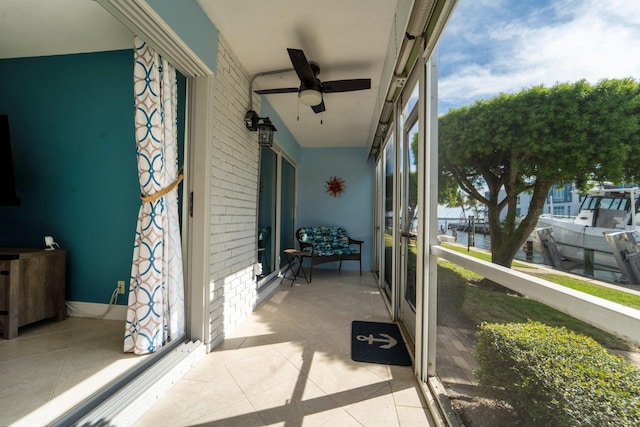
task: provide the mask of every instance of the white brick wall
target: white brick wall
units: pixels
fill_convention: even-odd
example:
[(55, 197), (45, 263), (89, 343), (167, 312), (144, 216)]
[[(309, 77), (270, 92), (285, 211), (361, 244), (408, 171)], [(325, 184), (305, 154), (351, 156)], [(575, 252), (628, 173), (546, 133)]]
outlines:
[[(211, 247), (210, 342), (216, 342), (248, 316), (254, 308), (257, 296), (253, 266), (256, 261), (257, 200), (259, 163), (259, 147), (256, 133), (247, 131), (243, 120), (249, 105), (249, 79), (237, 60), (230, 51), (225, 40), (219, 36), (217, 69), (213, 91), (213, 119), (211, 209)], [(259, 112), (256, 96), (254, 100), (254, 109)]]

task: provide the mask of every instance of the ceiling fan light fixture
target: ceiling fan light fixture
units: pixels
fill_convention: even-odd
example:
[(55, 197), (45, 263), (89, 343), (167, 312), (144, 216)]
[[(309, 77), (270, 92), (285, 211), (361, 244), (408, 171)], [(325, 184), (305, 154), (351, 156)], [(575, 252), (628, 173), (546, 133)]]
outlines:
[[(323, 93), (334, 93), (358, 91), (371, 89), (371, 78), (346, 79), (329, 81), (323, 83), (318, 77), (320, 70), (318, 64), (308, 61), (303, 51), (299, 49), (288, 48), (287, 50), (294, 70), (299, 78), (300, 85), (296, 87), (285, 87), (252, 91), (260, 95), (298, 93), (299, 103), (309, 107), (317, 114), (326, 111), (325, 104), (323, 98)], [(251, 80), (258, 76), (292, 71), (290, 69), (271, 72), (258, 73)], [(250, 116), (245, 120), (248, 128), (254, 127)]]
[(319, 105), (322, 101), (322, 94), (320, 91), (313, 89), (306, 89), (299, 92), (299, 98), (301, 103), (307, 106), (315, 106)]

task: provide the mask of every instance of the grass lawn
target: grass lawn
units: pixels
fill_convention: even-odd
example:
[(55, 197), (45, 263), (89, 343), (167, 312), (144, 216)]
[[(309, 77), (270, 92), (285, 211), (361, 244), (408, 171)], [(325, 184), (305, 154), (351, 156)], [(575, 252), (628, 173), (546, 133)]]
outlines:
[[(640, 297), (623, 291), (620, 291), (585, 281), (577, 278), (551, 273), (532, 273), (531, 275), (544, 279), (557, 284), (595, 296), (633, 308), (640, 309)], [(454, 245), (446, 245), (446, 247), (471, 256), (480, 259), (490, 262), (490, 254), (477, 251), (473, 251), (467, 252), (466, 248)], [(532, 268), (530, 266), (522, 263), (514, 262), (512, 266)]]
[(530, 319), (554, 326), (563, 326), (572, 331), (589, 336), (608, 348), (623, 350), (634, 350), (633, 346), (609, 333), (600, 330), (584, 322), (536, 301), (521, 297), (482, 288), (481, 283), (482, 277), (470, 271), (444, 260), (440, 260), (439, 265), (449, 270), (451, 274), (439, 275), (438, 286), (454, 286), (464, 282), (464, 301), (460, 311), (463, 316), (477, 325), (483, 322), (496, 323), (523, 323)]
[[(467, 250), (467, 248), (459, 245), (455, 245), (446, 243), (441, 243), (441, 247), (442, 246), (455, 251), (461, 253), (489, 262), (491, 262), (491, 253), (475, 250)], [(532, 268), (529, 264), (525, 264), (520, 262), (514, 261), (512, 266), (522, 268)]]
[(543, 274), (537, 273), (533, 275), (549, 281), (586, 293), (623, 305), (637, 309), (640, 309), (640, 296), (602, 286), (575, 278), (556, 274)]

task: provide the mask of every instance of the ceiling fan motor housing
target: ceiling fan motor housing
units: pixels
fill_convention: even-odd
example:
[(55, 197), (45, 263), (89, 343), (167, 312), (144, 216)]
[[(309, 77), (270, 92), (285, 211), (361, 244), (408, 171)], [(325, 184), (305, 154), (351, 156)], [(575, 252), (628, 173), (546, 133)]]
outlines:
[(315, 113), (319, 113), (325, 111), (325, 107), (323, 97), (323, 93), (332, 93), (345, 92), (370, 89), (371, 85), (371, 79), (351, 79), (330, 81), (323, 84), (317, 76), (320, 72), (320, 68), (317, 63), (309, 62), (302, 50), (288, 48), (287, 50), (294, 69), (300, 80), (300, 84), (299, 88), (281, 88), (261, 90), (254, 91), (259, 94), (273, 94), (292, 93), (297, 92), (301, 103), (305, 105), (310, 106)]

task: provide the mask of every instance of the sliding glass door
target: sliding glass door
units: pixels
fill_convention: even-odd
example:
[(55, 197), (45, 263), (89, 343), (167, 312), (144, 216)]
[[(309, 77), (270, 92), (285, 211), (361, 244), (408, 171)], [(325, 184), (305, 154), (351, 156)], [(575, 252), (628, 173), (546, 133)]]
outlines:
[(384, 148), (382, 164), (384, 165), (383, 174), (383, 195), (384, 231), (382, 234), (383, 244), (382, 242), (383, 253), (382, 257), (383, 263), (383, 278), (382, 287), (391, 301), (393, 299), (394, 271), (394, 248), (396, 213), (394, 208), (395, 198), (395, 148), (393, 135), (392, 133)]
[(268, 148), (262, 147), (261, 152), (260, 171), (258, 215), (258, 265), (259, 263), (258, 280), (270, 275), (275, 269), (276, 264), (275, 259), (276, 253), (273, 235), (276, 223), (276, 217), (277, 213), (276, 206), (277, 189), (276, 185), (277, 171), (277, 157), (275, 152)]
[(280, 268), (284, 267), (287, 263), (286, 257), (282, 255), (284, 250), (288, 248), (296, 248), (294, 232), (295, 221), (295, 167), (285, 158), (281, 158), (281, 168), (282, 172), (281, 176), (280, 189), (280, 249)]
[(294, 243), (296, 176), (295, 165), (285, 157), (282, 152), (275, 147), (271, 148), (261, 147), (260, 176), (258, 200), (258, 271), (256, 272), (259, 286), (267, 283), (278, 274), (280, 268), (286, 264), (286, 260), (282, 253), (284, 249), (295, 247)]
[(401, 171), (400, 184), (400, 211), (401, 217), (399, 222), (400, 232), (400, 260), (399, 273), (401, 285), (399, 303), (399, 320), (415, 340), (416, 301), (417, 243), (418, 229), (417, 202), (418, 194), (417, 187), (418, 183), (417, 172), (418, 164), (417, 160), (419, 128), (418, 117), (418, 85), (416, 85), (403, 109), (401, 120), (402, 143), (398, 153), (401, 157), (401, 162), (404, 166)]
[(419, 110), (418, 99), (419, 89), (418, 74), (414, 74), (408, 81), (396, 107), (396, 118), (385, 141), (376, 169), (377, 175), (377, 226), (382, 229), (376, 233), (380, 244), (378, 267), (380, 285), (389, 303), (393, 318), (401, 323), (412, 339), (416, 336), (416, 304), (418, 276), (418, 171), (420, 166), (417, 155), (419, 147)]

